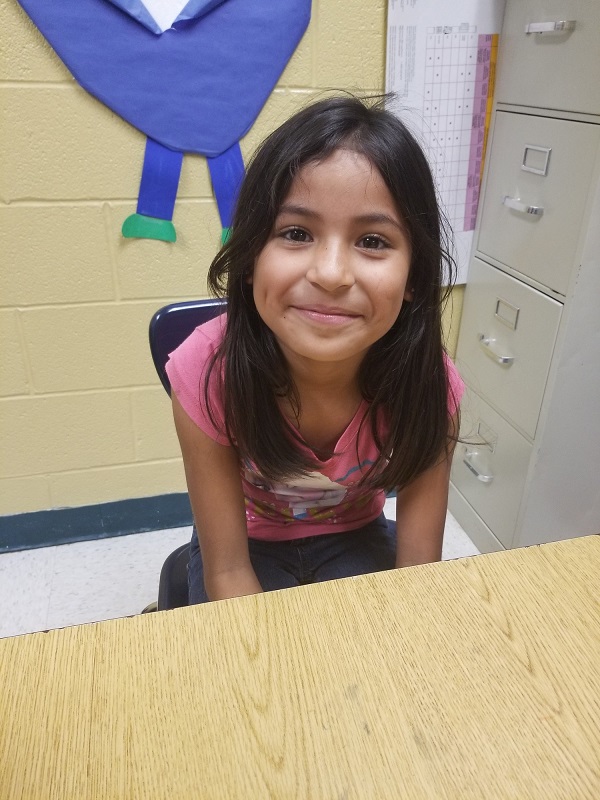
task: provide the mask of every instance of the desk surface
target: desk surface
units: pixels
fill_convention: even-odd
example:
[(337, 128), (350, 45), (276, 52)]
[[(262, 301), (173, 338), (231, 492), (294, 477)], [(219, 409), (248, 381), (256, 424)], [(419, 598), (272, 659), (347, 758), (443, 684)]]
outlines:
[(196, 607), (0, 640), (0, 798), (78, 799), (152, 798), (309, 798), (395, 798), (478, 798), (578, 798), (600, 798), (600, 536), (344, 580)]

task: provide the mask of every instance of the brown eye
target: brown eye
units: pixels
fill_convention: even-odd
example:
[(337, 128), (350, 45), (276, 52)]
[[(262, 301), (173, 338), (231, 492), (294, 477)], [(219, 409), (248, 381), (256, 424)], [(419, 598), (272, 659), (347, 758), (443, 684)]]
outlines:
[(290, 228), (282, 233), (282, 237), (290, 241), (302, 243), (310, 241), (310, 235), (304, 230), (300, 228)]
[(382, 249), (387, 246), (385, 241), (380, 236), (374, 235), (367, 235), (360, 240), (360, 246), (366, 249)]

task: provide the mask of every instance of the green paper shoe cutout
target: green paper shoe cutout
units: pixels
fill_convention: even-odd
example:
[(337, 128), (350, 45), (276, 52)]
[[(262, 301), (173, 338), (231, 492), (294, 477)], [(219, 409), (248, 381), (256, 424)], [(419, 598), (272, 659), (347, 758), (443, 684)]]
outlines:
[(228, 241), (230, 237), (232, 232), (232, 228), (230, 227), (226, 227), (222, 229), (221, 238), (221, 245), (225, 245)]
[(122, 227), (122, 235), (127, 238), (139, 238), (160, 240), (170, 242), (176, 242), (176, 233), (174, 225), (171, 221), (143, 215), (136, 213), (126, 218)]

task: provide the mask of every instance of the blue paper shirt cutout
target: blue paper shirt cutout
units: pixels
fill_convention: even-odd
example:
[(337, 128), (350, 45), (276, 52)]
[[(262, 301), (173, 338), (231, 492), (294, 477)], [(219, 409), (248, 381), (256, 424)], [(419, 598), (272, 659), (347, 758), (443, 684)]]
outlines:
[(310, 0), (189, 0), (171, 28), (157, 35), (151, 28), (150, 15), (138, 0), (18, 0), (81, 86), (159, 145), (175, 151), (197, 153), (214, 159), (233, 147), (249, 130), (305, 31), (310, 18)]
[(157, 36), (112, 3), (102, 0), (20, 0), (22, 6), (81, 85), (129, 123), (164, 146), (177, 150), (215, 156), (227, 149), (248, 131), (270, 93), (303, 34), (310, 17), (310, 0), (226, 0), (201, 17)]

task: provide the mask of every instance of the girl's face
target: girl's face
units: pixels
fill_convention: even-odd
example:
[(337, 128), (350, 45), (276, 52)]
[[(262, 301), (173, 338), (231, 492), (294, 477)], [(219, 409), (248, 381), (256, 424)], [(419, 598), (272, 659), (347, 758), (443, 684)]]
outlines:
[(380, 174), (366, 157), (342, 148), (323, 161), (309, 164), (301, 169), (281, 207), (269, 239), (257, 259), (251, 280), (256, 307), (263, 321), (273, 332), (291, 369), (314, 362), (344, 365), (356, 370), (370, 346), (384, 335), (396, 321), (403, 302), (411, 299), (407, 284), (411, 260), (411, 248), (408, 236), (393, 199)]

